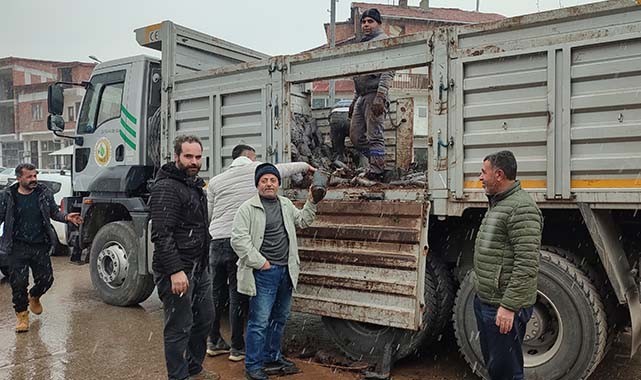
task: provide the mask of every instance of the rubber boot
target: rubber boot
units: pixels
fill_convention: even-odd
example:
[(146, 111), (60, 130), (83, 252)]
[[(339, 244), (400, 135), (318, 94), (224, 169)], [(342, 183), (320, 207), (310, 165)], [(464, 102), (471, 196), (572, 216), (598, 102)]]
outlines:
[(37, 315), (39, 315), (43, 312), (43, 308), (41, 303), (40, 302), (40, 297), (33, 297), (29, 294), (29, 310), (33, 313)]
[(371, 180), (382, 181), (385, 170), (385, 156), (370, 156), (369, 161), (369, 167), (365, 175), (369, 179)]
[(367, 155), (361, 152), (357, 152), (356, 155), (355, 159), (355, 163), (357, 167), (356, 171), (361, 172), (367, 172), (369, 168), (369, 159)]
[(23, 332), (27, 332), (29, 329), (29, 311), (25, 310), (26, 311), (16, 313), (17, 321), (15, 331), (19, 333)]

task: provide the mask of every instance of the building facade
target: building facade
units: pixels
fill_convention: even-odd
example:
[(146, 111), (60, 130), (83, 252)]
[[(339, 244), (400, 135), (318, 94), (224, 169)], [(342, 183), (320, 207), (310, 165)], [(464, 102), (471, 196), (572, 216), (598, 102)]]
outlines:
[[(47, 92), (49, 86), (57, 81), (80, 82), (90, 79), (95, 63), (47, 61), (12, 57), (0, 58), (0, 167), (14, 167), (23, 162), (30, 162), (39, 168), (54, 169), (71, 168), (71, 157), (50, 155), (51, 153), (71, 144), (72, 140), (57, 137), (47, 130), (46, 121), (48, 113), (47, 104)], [(80, 87), (70, 87), (65, 89), (65, 104), (63, 116), (66, 122), (66, 130), (74, 130), (84, 90)]]

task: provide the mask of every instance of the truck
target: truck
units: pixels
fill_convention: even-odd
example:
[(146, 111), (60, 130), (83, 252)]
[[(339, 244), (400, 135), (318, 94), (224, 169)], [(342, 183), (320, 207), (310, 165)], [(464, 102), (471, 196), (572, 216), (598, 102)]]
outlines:
[[(231, 162), (231, 148), (242, 141), (255, 147), (261, 161), (284, 162), (291, 160), (293, 123), (297, 115), (314, 116), (303, 84), (316, 80), (419, 67), (429, 67), (426, 186), (330, 187), (312, 226), (299, 232), (301, 274), (293, 309), (322, 316), (329, 335), (350, 358), (372, 362), (397, 360), (434, 341), (452, 324), (461, 353), (477, 375), (486, 379), (473, 310), (474, 289), (470, 278), (475, 236), (488, 203), (477, 177), (484, 156), (504, 148), (513, 151), (518, 161), (518, 178), (541, 208), (544, 218), (537, 300), (523, 343), (526, 377), (550, 379), (587, 379), (604, 357), (612, 339), (622, 332), (628, 334), (629, 353), (633, 356), (641, 343), (640, 261), (641, 242), (641, 8), (635, 0), (615, 0), (516, 17), (485, 24), (446, 27), (385, 40), (271, 57), (166, 21), (135, 30), (138, 44), (161, 52), (160, 60), (142, 55), (99, 64), (87, 84), (76, 130), (69, 137), (75, 139), (73, 166), (74, 195), (63, 203), (67, 210), (80, 210), (85, 221), (78, 230), (68, 227), (69, 241), (74, 249), (88, 251), (91, 278), (98, 295), (107, 303), (123, 306), (142, 302), (153, 292), (148, 182), (153, 180), (155, 168), (172, 159), (172, 139), (179, 134), (199, 135), (204, 145), (202, 176), (211, 179)], [(392, 111), (397, 122), (386, 134), (388, 161), (401, 169), (412, 163), (412, 101), (398, 102)], [(48, 129), (62, 135), (63, 83), (50, 87)], [(296, 200), (303, 200), (307, 191), (289, 186), (284, 193)]]

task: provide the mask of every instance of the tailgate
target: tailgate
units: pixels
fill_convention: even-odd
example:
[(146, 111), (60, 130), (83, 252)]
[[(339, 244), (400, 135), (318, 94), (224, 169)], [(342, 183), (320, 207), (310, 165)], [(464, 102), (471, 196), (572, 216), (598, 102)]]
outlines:
[(328, 198), (319, 204), (316, 220), (312, 226), (298, 232), (299, 253), (301, 261), (301, 273), (293, 307), (296, 311), (381, 325), (417, 330), (421, 323), (421, 308), (423, 304), (424, 271), (427, 248), (427, 230), (426, 217), (429, 212), (429, 203), (418, 196), (413, 200), (334, 200), (329, 193)]

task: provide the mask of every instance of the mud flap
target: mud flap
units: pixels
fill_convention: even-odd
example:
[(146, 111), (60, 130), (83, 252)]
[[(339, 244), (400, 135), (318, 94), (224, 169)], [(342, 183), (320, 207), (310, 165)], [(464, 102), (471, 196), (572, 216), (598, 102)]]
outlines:
[(585, 203), (578, 203), (578, 205), (597, 251), (620, 304), (627, 304), (630, 315), (632, 335), (630, 348), (630, 357), (634, 356), (641, 343), (641, 304), (638, 285), (632, 273), (631, 266), (623, 249), (616, 226), (609, 210), (595, 210)]

